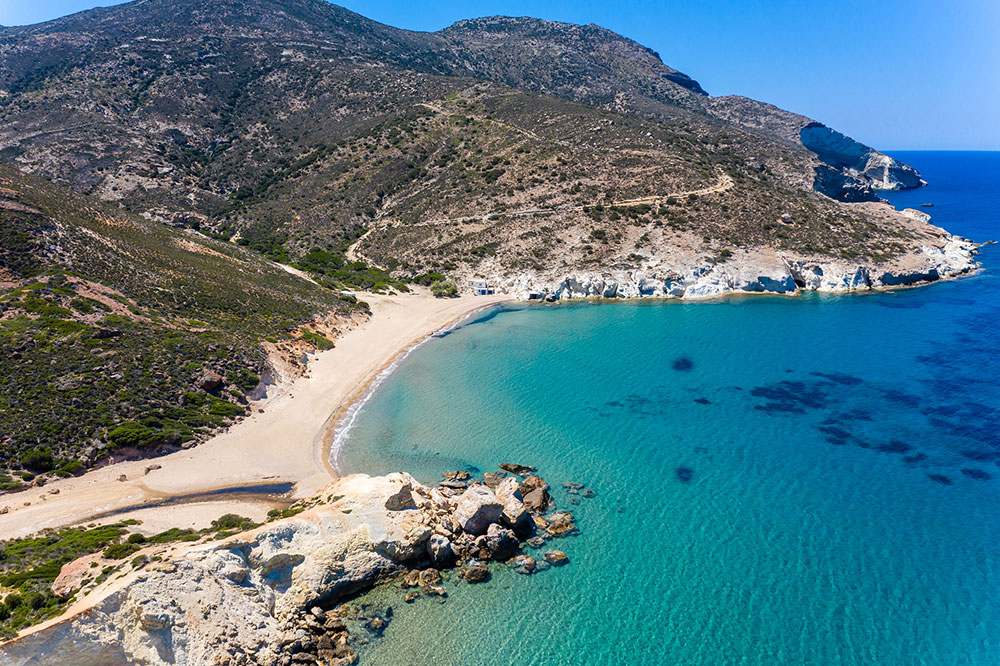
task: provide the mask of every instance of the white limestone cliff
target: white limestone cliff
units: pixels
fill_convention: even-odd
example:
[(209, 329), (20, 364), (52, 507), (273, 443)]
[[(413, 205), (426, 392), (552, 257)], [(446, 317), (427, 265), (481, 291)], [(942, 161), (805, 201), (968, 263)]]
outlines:
[(500, 279), (497, 285), (522, 299), (564, 300), (586, 298), (666, 298), (701, 299), (741, 293), (794, 294), (805, 291), (837, 293), (887, 289), (918, 285), (975, 272), (979, 266), (975, 259), (978, 244), (958, 236), (948, 235), (938, 244), (924, 245), (889, 264), (864, 263), (823, 257), (804, 257), (767, 250), (736, 252), (728, 260), (712, 265), (698, 265), (585, 272), (570, 272), (564, 275), (545, 275), (523, 274), (507, 280)]

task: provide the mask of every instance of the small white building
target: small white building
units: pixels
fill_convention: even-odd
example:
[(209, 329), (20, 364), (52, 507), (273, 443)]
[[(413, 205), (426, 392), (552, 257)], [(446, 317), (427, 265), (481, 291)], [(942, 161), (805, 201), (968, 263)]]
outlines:
[(487, 281), (483, 279), (471, 279), (469, 284), (472, 288), (475, 295), (490, 295), (495, 293), (494, 288), (490, 287)]

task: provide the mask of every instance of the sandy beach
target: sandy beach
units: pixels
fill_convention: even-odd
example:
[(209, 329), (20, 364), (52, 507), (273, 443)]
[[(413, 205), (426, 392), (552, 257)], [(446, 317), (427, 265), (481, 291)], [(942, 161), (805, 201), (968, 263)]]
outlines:
[[(224, 432), (195, 447), (153, 459), (112, 464), (77, 477), (51, 482), (42, 487), (0, 497), (0, 507), (9, 507), (8, 513), (0, 516), (0, 539), (21, 537), (46, 528), (132, 518), (142, 520), (141, 531), (152, 533), (174, 527), (202, 527), (228, 511), (261, 520), (269, 509), (282, 504), (243, 493), (226, 494), (224, 490), (259, 485), (293, 484), (287, 498), (308, 497), (336, 476), (328, 461), (328, 448), (335, 425), (378, 374), (415, 343), (476, 310), (512, 298), (506, 295), (436, 299), (425, 290), (410, 294), (391, 295), (359, 294), (372, 308), (372, 317), (337, 339), (335, 348), (311, 357), (308, 375), (273, 388), (270, 397), (253, 405), (253, 414)], [(126, 517), (116, 511), (166, 501), (173, 503), (130, 511)], [(146, 473), (146, 468), (154, 464), (161, 467)]]

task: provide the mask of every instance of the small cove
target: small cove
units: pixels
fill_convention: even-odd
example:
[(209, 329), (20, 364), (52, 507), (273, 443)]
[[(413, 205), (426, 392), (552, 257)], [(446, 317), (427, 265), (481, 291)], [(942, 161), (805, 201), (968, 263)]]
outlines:
[[(583, 535), (555, 543), (571, 557), (570, 566), (526, 577), (497, 566), (493, 580), (476, 588), (451, 580), (445, 604), (425, 598), (406, 606), (400, 589), (387, 585), (358, 600), (395, 611), (385, 635), (359, 650), (366, 664), (616, 664), (992, 664), (1000, 647), (1000, 608), (993, 599), (1000, 582), (1000, 434), (1000, 291), (995, 271), (996, 245), (983, 251), (984, 274), (903, 292), (840, 297), (808, 294), (798, 298), (738, 297), (707, 303), (653, 303), (504, 306), (416, 349), (369, 398), (341, 452), (342, 469), (376, 474), (403, 469), (430, 483), (444, 470), (492, 471), (501, 460), (534, 464), (554, 485), (557, 504), (577, 515)], [(998, 154), (920, 153), (900, 156), (923, 170), (932, 187), (890, 195), (897, 208), (934, 202), (935, 223), (980, 241), (998, 236)], [(594, 499), (575, 499), (560, 488), (563, 481), (580, 481), (597, 490)]]

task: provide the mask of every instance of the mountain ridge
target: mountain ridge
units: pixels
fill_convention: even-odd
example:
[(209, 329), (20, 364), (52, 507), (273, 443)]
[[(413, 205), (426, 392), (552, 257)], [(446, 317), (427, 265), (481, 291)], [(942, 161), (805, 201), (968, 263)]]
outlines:
[[(12, 29), (10, 36), (52, 35), (110, 25), (112, 35), (147, 11), (159, 17), (155, 29), (200, 26), (209, 18), (209, 26), (241, 26), (275, 31), (293, 29), (316, 37), (315, 30), (344, 39), (346, 47), (367, 52), (391, 63), (435, 74), (480, 78), (600, 106), (669, 117), (680, 107), (751, 127), (761, 123), (745, 123), (731, 113), (717, 114), (720, 103), (713, 101), (739, 98), (710, 98), (695, 79), (664, 64), (656, 52), (628, 38), (592, 24), (586, 26), (522, 17), (487, 17), (463, 20), (437, 32), (414, 32), (387, 26), (322, 0), (291, 0), (284, 2), (258, 0), (248, 3), (215, 3), (208, 11), (196, 3), (145, 0), (81, 13), (42, 24)], [(862, 190), (866, 200), (874, 200), (871, 187), (911, 186), (920, 179), (892, 181), (867, 177), (863, 170), (837, 170), (848, 189)], [(518, 62), (517, 53), (526, 49), (534, 51), (530, 62)], [(43, 55), (39, 63), (59, 54), (57, 49)], [(826, 187), (825, 193), (837, 197), (838, 192)], [(142, 36), (126, 30), (124, 34), (133, 38)], [(582, 79), (587, 83), (582, 88), (573, 82)], [(18, 71), (8, 60), (6, 70)], [(858, 198), (856, 191), (843, 198)]]

